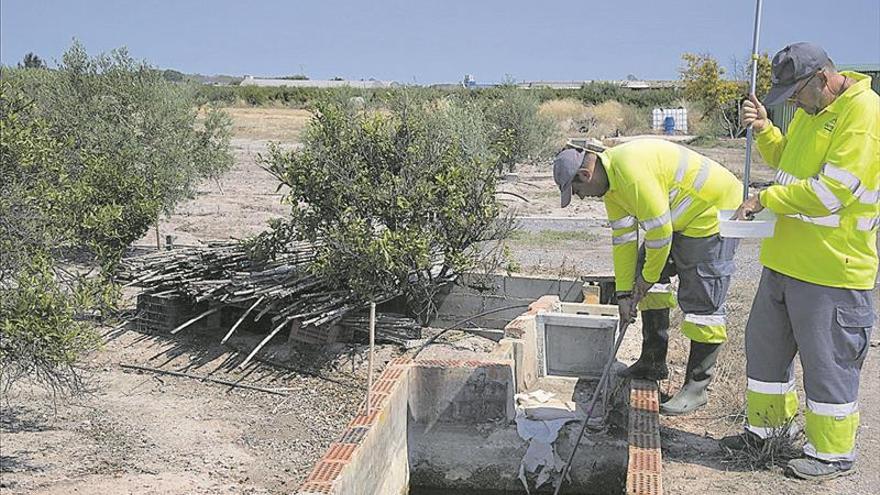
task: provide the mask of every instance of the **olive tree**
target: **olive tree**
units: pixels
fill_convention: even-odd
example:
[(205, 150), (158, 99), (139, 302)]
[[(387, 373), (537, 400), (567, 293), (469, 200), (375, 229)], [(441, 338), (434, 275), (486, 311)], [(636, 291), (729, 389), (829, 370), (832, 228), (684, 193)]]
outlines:
[(3, 75), (12, 86), (34, 101), (34, 113), (45, 122), (53, 136), (68, 143), (64, 170), (70, 177), (83, 185), (78, 209), (71, 212), (82, 246), (90, 249), (104, 263), (113, 264), (131, 242), (143, 236), (162, 212), (170, 212), (181, 200), (191, 197), (198, 181), (218, 177), (233, 165), (229, 148), (231, 122), (227, 114), (210, 107), (200, 113), (195, 104), (193, 87), (166, 81), (160, 71), (129, 56), (124, 48), (93, 57), (76, 41), (63, 56), (57, 70), (12, 69)]
[(405, 93), (384, 110), (364, 109), (339, 102), (318, 103), (315, 116), (304, 133), (303, 147), (289, 152), (274, 146), (263, 159), (264, 166), (290, 189), (285, 199), (291, 206), (290, 218), (275, 224), (272, 231), (252, 240), (256, 252), (266, 256), (293, 239), (314, 242), (318, 253), (313, 269), (330, 282), (355, 293), (364, 300), (374, 300), (402, 292), (412, 312), (425, 321), (435, 312), (435, 297), (442, 286), (464, 271), (485, 271), (493, 269), (504, 259), (498, 240), (505, 238), (512, 228), (512, 218), (504, 213), (495, 195), (497, 156), (491, 151), (485, 118), (478, 106), (453, 100), (411, 101)]
[(143, 236), (163, 211), (171, 211), (178, 202), (193, 195), (196, 182), (218, 176), (231, 166), (229, 117), (215, 109), (198, 110), (190, 87), (165, 81), (160, 71), (132, 59), (124, 49), (91, 58), (77, 42), (65, 54), (57, 69), (33, 68), (4, 68), (0, 85), (0, 249), (0, 378), (5, 386), (25, 377), (58, 391), (76, 391), (81, 383), (75, 360), (97, 343), (90, 318), (102, 317), (113, 308), (119, 290), (112, 281), (113, 268), (131, 242)]

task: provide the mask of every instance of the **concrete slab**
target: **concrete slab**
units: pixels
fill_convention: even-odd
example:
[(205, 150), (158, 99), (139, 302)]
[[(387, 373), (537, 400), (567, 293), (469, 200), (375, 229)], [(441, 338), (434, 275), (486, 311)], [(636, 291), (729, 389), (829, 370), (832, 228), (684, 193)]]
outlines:
[[(474, 315), (490, 310), (515, 305), (522, 305), (523, 307), (502, 311), (474, 319), (468, 326), (502, 329), (512, 320), (524, 312), (524, 307), (545, 295), (554, 295), (563, 301), (580, 302), (584, 300), (583, 283), (580, 279), (559, 278), (555, 279), (538, 277), (490, 275), (488, 277), (464, 276), (461, 285), (453, 286), (449, 293), (441, 296), (438, 301), (438, 315), (430, 324), (440, 327), (454, 323), (469, 315)], [(472, 284), (478, 284), (486, 290), (481, 291), (468, 287)]]

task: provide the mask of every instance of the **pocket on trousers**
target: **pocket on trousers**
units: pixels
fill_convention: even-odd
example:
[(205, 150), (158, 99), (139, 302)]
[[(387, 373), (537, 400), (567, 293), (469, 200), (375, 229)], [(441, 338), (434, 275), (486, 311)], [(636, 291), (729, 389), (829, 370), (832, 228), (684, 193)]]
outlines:
[(835, 355), (840, 359), (852, 361), (863, 360), (867, 353), (869, 345), (869, 332), (874, 323), (875, 315), (871, 306), (838, 306), (835, 310), (835, 318), (839, 331), (839, 335), (835, 335)]
[(711, 310), (713, 313), (720, 309), (723, 304), (730, 281), (730, 279), (735, 270), (735, 263), (730, 260), (712, 260), (714, 261), (703, 262), (696, 265), (696, 271), (706, 299), (705, 303), (712, 307), (700, 308), (704, 310)]

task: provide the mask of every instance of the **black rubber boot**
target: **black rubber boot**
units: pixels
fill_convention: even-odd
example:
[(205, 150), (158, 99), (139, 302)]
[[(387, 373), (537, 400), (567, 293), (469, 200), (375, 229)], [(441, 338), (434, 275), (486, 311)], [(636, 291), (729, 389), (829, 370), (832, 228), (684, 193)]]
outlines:
[(713, 344), (701, 343), (692, 341), (691, 344), (684, 385), (672, 398), (660, 405), (661, 414), (674, 416), (687, 414), (699, 408), (707, 403), (707, 389), (713, 378), (718, 355), (721, 349), (721, 344)]
[(643, 379), (656, 381), (665, 379), (669, 376), (666, 360), (668, 345), (669, 313), (668, 308), (658, 310), (642, 310), (642, 328), (643, 340), (640, 358), (634, 364), (618, 373), (621, 377)]

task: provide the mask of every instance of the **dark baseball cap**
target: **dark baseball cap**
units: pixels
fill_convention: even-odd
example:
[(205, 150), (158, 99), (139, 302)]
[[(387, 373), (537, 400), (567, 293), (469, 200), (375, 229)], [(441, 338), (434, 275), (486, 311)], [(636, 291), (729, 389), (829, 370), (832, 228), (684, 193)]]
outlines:
[(818, 45), (808, 42), (799, 42), (788, 45), (777, 53), (772, 59), (771, 78), (772, 85), (762, 104), (766, 106), (772, 106), (783, 102), (793, 94), (799, 82), (811, 76), (831, 62), (826, 52)]
[(566, 148), (561, 151), (555, 156), (553, 164), (553, 170), (554, 180), (560, 190), (561, 196), (561, 207), (565, 207), (570, 203), (572, 195), (572, 183), (577, 172), (581, 167), (584, 162), (586, 151), (582, 149), (570, 148)]

